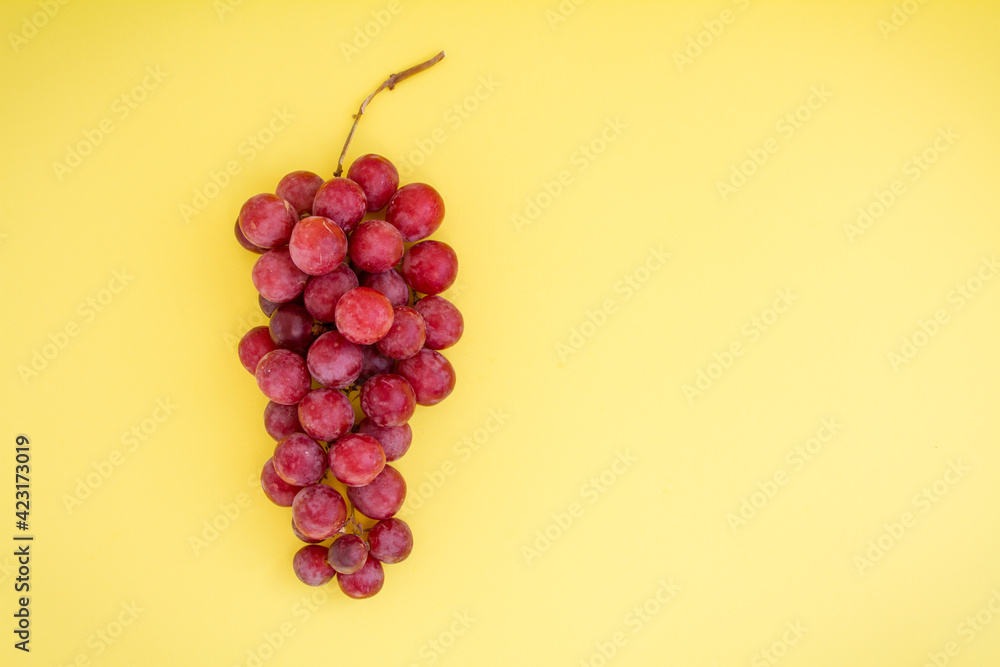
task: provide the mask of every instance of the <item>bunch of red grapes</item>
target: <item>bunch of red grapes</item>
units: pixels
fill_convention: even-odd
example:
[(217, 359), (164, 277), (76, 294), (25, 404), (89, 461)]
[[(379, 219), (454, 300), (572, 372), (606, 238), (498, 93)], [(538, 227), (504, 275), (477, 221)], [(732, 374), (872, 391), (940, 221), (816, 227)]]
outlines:
[[(241, 208), (235, 232), (242, 247), (259, 254), (251, 276), (269, 325), (250, 329), (238, 344), (239, 359), (269, 400), (264, 412), (264, 429), (278, 443), (261, 471), (261, 487), (272, 502), (292, 510), (292, 533), (305, 544), (292, 558), (297, 578), (310, 586), (324, 585), (335, 577), (342, 591), (353, 599), (375, 596), (384, 583), (383, 565), (403, 561), (413, 549), (413, 536), (407, 524), (394, 516), (403, 506), (407, 484), (391, 464), (407, 452), (413, 436), (408, 422), (417, 405), (436, 405), (454, 391), (455, 369), (440, 351), (456, 344), (464, 330), (463, 316), (453, 304), (439, 295), (453, 284), (457, 271), (457, 255), (446, 243), (426, 239), (440, 227), (445, 213), (443, 200), (432, 186), (416, 182), (400, 188), (398, 172), (388, 159), (372, 154), (360, 156), (344, 176), (327, 180), (309, 171), (295, 171), (282, 178), (274, 192), (252, 196)], [(367, 528), (355, 512), (375, 522)]]

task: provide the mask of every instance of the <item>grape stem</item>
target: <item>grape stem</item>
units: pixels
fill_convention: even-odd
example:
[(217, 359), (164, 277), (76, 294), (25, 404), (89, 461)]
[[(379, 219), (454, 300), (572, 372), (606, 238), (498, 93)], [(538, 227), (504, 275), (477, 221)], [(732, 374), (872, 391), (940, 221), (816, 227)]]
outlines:
[(398, 73), (392, 74), (361, 103), (358, 113), (353, 116), (354, 120), (343, 147), (334, 176), (339, 178), (343, 171), (343, 165), (350, 143), (353, 138), (361, 117), (365, 112), (367, 106), (378, 93), (385, 89), (393, 90), (396, 85), (406, 79), (431, 67), (444, 58), (446, 54), (442, 51), (428, 60)]

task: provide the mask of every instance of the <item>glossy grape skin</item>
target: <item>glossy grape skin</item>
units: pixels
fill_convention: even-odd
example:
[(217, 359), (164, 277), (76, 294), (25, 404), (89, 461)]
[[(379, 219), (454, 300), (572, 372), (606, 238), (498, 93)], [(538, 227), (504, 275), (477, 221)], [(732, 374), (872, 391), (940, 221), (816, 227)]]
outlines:
[(255, 374), (258, 363), (268, 353), (279, 348), (270, 337), (268, 327), (259, 326), (251, 329), (240, 340), (237, 351), (242, 365), (250, 374)]
[[(294, 525), (307, 539), (328, 539), (344, 526), (347, 516), (346, 504), (340, 493), (331, 487), (321, 484), (313, 484), (304, 488), (297, 493), (293, 501), (292, 514)], [(322, 556), (326, 558), (326, 549)]]
[(300, 170), (291, 172), (283, 177), (279, 182), (275, 191), (278, 196), (289, 202), (296, 211), (298, 216), (310, 213), (315, 195), (324, 180), (321, 176), (309, 171)]
[(396, 269), (378, 273), (363, 273), (360, 277), (360, 285), (375, 289), (385, 296), (394, 308), (408, 305), (410, 294), (409, 288), (402, 276)]
[(380, 210), (386, 206), (398, 187), (399, 181), (398, 171), (389, 160), (381, 156), (373, 154), (367, 154), (359, 157), (351, 165), (347, 173), (347, 178), (359, 184), (365, 194), (367, 203), (367, 211), (372, 212)]
[(363, 353), (361, 347), (349, 341), (338, 332), (332, 331), (323, 334), (316, 339), (307, 353), (307, 367), (313, 378), (321, 385), (338, 389), (346, 388), (355, 381), (361, 373), (363, 364)]
[(348, 534), (336, 538), (328, 549), (327, 560), (336, 572), (342, 574), (350, 574), (359, 570), (364, 564), (368, 556), (368, 549), (366, 543), (359, 536), (352, 534)]
[(405, 280), (415, 291), (429, 295), (435, 295), (448, 289), (456, 279), (458, 267), (457, 255), (450, 246), (440, 241), (427, 240), (410, 247), (404, 255), (400, 269)]
[(270, 250), (259, 257), (252, 270), (252, 281), (259, 294), (270, 301), (277, 303), (283, 303), (293, 300), (303, 292), (308, 278), (292, 261), (287, 245)]
[(391, 359), (400, 360), (412, 357), (424, 346), (426, 336), (424, 319), (415, 309), (404, 306), (394, 308), (393, 323), (386, 335), (376, 343), (377, 349), (383, 354)]
[(296, 526), (293, 519), (291, 522), (291, 529), (296, 538), (303, 542), (310, 544), (317, 544), (325, 541), (325, 538), (319, 539), (310, 538), (304, 535)]
[(249, 242), (261, 248), (273, 248), (287, 243), (298, 216), (291, 204), (274, 194), (264, 193), (253, 196), (244, 203), (239, 214), (238, 222), (241, 232)]
[(433, 187), (422, 183), (412, 183), (399, 188), (390, 200), (386, 214), (386, 220), (400, 231), (405, 242), (415, 242), (426, 238), (439, 228), (445, 215), (444, 201)]
[(305, 487), (318, 483), (323, 477), (327, 469), (327, 454), (319, 443), (303, 433), (295, 433), (283, 439), (276, 444), (273, 457), (273, 465), (277, 474), (288, 483), (296, 486)]
[(265, 355), (258, 364), (255, 374), (258, 386), (264, 395), (272, 401), (286, 405), (291, 405), (299, 402), (308, 392), (311, 385), (311, 379), (304, 360), (301, 356), (289, 350), (281, 349), (276, 349)]
[(361, 372), (355, 383), (362, 384), (375, 375), (382, 373), (391, 373), (395, 365), (394, 360), (388, 358), (380, 353), (375, 345), (360, 346), (363, 354), (363, 362)]
[(384, 583), (384, 573), (381, 563), (373, 558), (368, 558), (359, 570), (350, 574), (336, 574), (338, 584), (343, 592), (348, 596), (354, 599), (362, 599), (372, 597), (380, 591)]
[(335, 321), (335, 307), (340, 298), (349, 291), (359, 286), (358, 277), (347, 265), (341, 264), (330, 272), (321, 276), (310, 277), (304, 289), (303, 299), (305, 307), (315, 319), (322, 322), (331, 323)]
[(350, 431), (354, 423), (354, 411), (349, 399), (339, 390), (324, 387), (309, 392), (298, 404), (298, 418), (306, 434), (315, 439), (328, 442), (339, 438)]
[(313, 215), (325, 217), (337, 224), (345, 234), (349, 235), (357, 224), (362, 220), (367, 210), (367, 202), (362, 188), (354, 181), (341, 177), (336, 177), (322, 184), (318, 190), (313, 201), (312, 210)]
[(326, 584), (334, 577), (336, 573), (332, 566), (326, 560), (328, 549), (314, 544), (304, 546), (296, 552), (293, 558), (293, 569), (299, 580), (310, 586), (318, 586)]
[(351, 236), (349, 244), (349, 254), (353, 263), (364, 272), (378, 273), (390, 270), (399, 263), (403, 256), (404, 248), (402, 237), (396, 228), (383, 220), (368, 220), (358, 225)]
[(408, 423), (397, 426), (383, 427), (378, 425), (366, 416), (360, 423), (358, 427), (358, 433), (373, 436), (380, 444), (384, 452), (386, 462), (391, 462), (400, 459), (408, 450), (412, 441), (412, 429)]
[(449, 301), (443, 297), (435, 295), (425, 297), (417, 301), (413, 307), (423, 318), (425, 325), (425, 346), (433, 350), (447, 349), (459, 341), (464, 331), (464, 319), (460, 311)]
[(365, 382), (361, 389), (360, 396), (360, 407), (367, 417), (380, 426), (398, 426), (407, 422), (412, 417), (416, 404), (416, 399), (414, 391), (407, 381), (398, 374), (386, 373), (374, 376)]
[(258, 302), (262, 312), (266, 317), (270, 318), (270, 317), (280, 304), (265, 299), (262, 295), (258, 294)]
[(276, 505), (283, 507), (291, 507), (294, 497), (302, 487), (290, 484), (280, 477), (276, 472), (273, 465), (273, 456), (264, 465), (262, 470), (260, 479), (262, 488), (265, 495), (270, 501)]
[(316, 276), (328, 273), (337, 267), (346, 258), (348, 243), (345, 234), (332, 220), (319, 216), (309, 216), (300, 220), (293, 229), (289, 243), (290, 257), (297, 267), (306, 274)]
[(313, 318), (303, 306), (296, 303), (286, 303), (280, 305), (271, 316), (268, 327), (271, 338), (278, 347), (291, 350), (304, 355), (313, 341)]
[(443, 400), (453, 391), (456, 381), (456, 377), (454, 369), (450, 362), (441, 354), (437, 351), (424, 348), (411, 358), (398, 362), (396, 366), (396, 373), (405, 378), (414, 390), (417, 404), (425, 406), (435, 405)]
[(373, 519), (380, 520), (391, 517), (401, 509), (406, 497), (406, 484), (404, 479), (398, 471), (387, 463), (383, 469), (370, 484), (364, 486), (347, 488), (347, 495), (354, 507), (363, 515)]
[(404, 560), (412, 553), (413, 543), (412, 533), (406, 522), (394, 517), (377, 522), (371, 529), (368, 536), (368, 540), (370, 548), (370, 555), (385, 564), (395, 564)]
[(393, 308), (386, 297), (372, 288), (358, 287), (348, 292), (338, 301), (335, 311), (335, 321), (337, 329), (346, 339), (357, 344), (366, 345), (375, 343), (385, 335), (391, 327), (393, 316)]
[(281, 440), (296, 432), (301, 432), (302, 428), (297, 415), (298, 408), (297, 404), (285, 405), (269, 401), (264, 411), (264, 423), (266, 432), (276, 441)]
[(385, 454), (379, 442), (373, 436), (361, 434), (350, 433), (345, 435), (332, 444), (329, 451), (329, 468), (337, 480), (350, 487), (368, 485), (380, 473), (385, 464)]
[(235, 223), (235, 235), (238, 242), (244, 249), (257, 254), (263, 254), (267, 249), (258, 246), (249, 241), (243, 233), (239, 225), (239, 219)]

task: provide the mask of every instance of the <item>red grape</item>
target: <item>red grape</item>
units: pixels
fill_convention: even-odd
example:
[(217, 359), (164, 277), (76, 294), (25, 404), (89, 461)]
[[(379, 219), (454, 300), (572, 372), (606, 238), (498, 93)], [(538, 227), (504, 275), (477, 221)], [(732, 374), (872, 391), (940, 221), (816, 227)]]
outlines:
[(258, 294), (258, 302), (262, 312), (265, 316), (270, 317), (280, 304), (265, 299), (262, 295)]
[(265, 193), (253, 196), (242, 206), (238, 220), (240, 230), (249, 242), (261, 248), (273, 248), (287, 243), (298, 216), (293, 206), (275, 194)]
[(415, 309), (403, 306), (394, 308), (393, 323), (386, 335), (376, 343), (377, 349), (387, 357), (397, 360), (406, 359), (416, 354), (425, 344), (425, 324), (422, 316)]
[(258, 363), (266, 354), (279, 348), (271, 338), (267, 327), (259, 326), (251, 329), (243, 336), (238, 345), (238, 355), (243, 366), (248, 372), (255, 374)]
[(393, 316), (392, 306), (386, 297), (372, 288), (358, 287), (344, 294), (337, 303), (335, 311), (335, 321), (338, 331), (348, 340), (355, 343), (365, 345), (374, 343), (383, 337), (391, 327)]
[(323, 477), (327, 469), (327, 455), (320, 444), (308, 436), (302, 433), (295, 433), (279, 441), (275, 447), (273, 459), (273, 465), (276, 472), (282, 479), (289, 483), (297, 486), (304, 487), (318, 483)]
[(414, 390), (404, 378), (395, 374), (387, 373), (373, 376), (362, 386), (360, 394), (360, 407), (367, 417), (380, 426), (398, 426), (407, 422), (413, 414), (416, 405)]
[(255, 375), (258, 386), (267, 398), (277, 403), (291, 405), (299, 402), (309, 390), (311, 383), (311, 379), (304, 360), (301, 356), (289, 350), (278, 349), (266, 354), (258, 363)]
[(375, 289), (384, 295), (390, 302), (393, 308), (408, 305), (410, 295), (409, 288), (402, 276), (395, 268), (381, 273), (363, 273), (360, 279), (360, 285)]
[(338, 332), (332, 331), (319, 336), (309, 349), (307, 356), (307, 367), (313, 378), (322, 385), (339, 389), (345, 388), (355, 381), (361, 372), (363, 363), (363, 353), (361, 347), (349, 341)]
[(432, 350), (441, 350), (452, 346), (460, 339), (464, 331), (464, 319), (460, 312), (453, 304), (443, 297), (434, 295), (425, 297), (417, 301), (413, 307), (423, 318), (425, 325), (426, 337), (424, 345)]
[(406, 281), (415, 291), (425, 294), (434, 295), (444, 291), (454, 283), (458, 268), (457, 255), (451, 247), (440, 241), (421, 241), (407, 250), (402, 260), (401, 273)]
[[(326, 539), (334, 535), (345, 523), (347, 516), (346, 504), (340, 493), (331, 487), (321, 484), (313, 484), (304, 488), (297, 493), (293, 501), (292, 512), (294, 525), (308, 539)], [(326, 558), (326, 549), (322, 556)]]
[(262, 248), (250, 242), (243, 233), (239, 225), (239, 220), (237, 219), (235, 226), (235, 235), (238, 242), (244, 249), (257, 254), (261, 254), (266, 252), (267, 248)]
[(358, 427), (358, 433), (373, 436), (380, 444), (385, 454), (385, 460), (389, 462), (397, 460), (407, 452), (411, 444), (412, 438), (412, 429), (408, 423), (397, 426), (383, 427), (378, 425), (366, 416), (360, 423)]
[(422, 183), (412, 183), (398, 189), (389, 201), (386, 220), (400, 231), (405, 242), (413, 242), (421, 240), (429, 236), (441, 226), (445, 213), (444, 201), (433, 187)]
[(351, 180), (341, 177), (336, 177), (324, 183), (318, 190), (313, 201), (312, 210), (313, 215), (322, 216), (328, 218), (338, 225), (345, 234), (350, 234), (354, 228), (362, 219), (367, 209), (367, 204), (364, 192), (358, 184)]
[(377, 211), (385, 207), (398, 188), (399, 180), (398, 172), (392, 163), (387, 159), (381, 156), (373, 154), (367, 154), (361, 156), (354, 161), (348, 170), (347, 177), (358, 184), (365, 193), (368, 212)]
[(347, 488), (347, 495), (354, 507), (365, 516), (378, 520), (389, 518), (398, 512), (402, 507), (406, 494), (406, 484), (401, 474), (390, 465), (386, 464), (383, 469), (370, 484), (364, 486)]
[(297, 267), (307, 274), (316, 276), (328, 273), (337, 267), (346, 257), (348, 243), (345, 234), (332, 220), (319, 216), (309, 216), (299, 221), (293, 229), (289, 243), (290, 256)]
[(403, 521), (397, 518), (389, 518), (376, 523), (371, 529), (368, 536), (370, 548), (370, 555), (385, 564), (393, 564), (398, 563), (406, 559), (412, 551), (413, 545), (413, 538), (409, 526)]
[(384, 467), (385, 463), (385, 454), (379, 442), (373, 437), (368, 435), (351, 433), (343, 436), (332, 445), (329, 451), (329, 468), (337, 480), (350, 487), (363, 486), (371, 483)]
[(352, 262), (363, 271), (374, 273), (378, 273), (390, 270), (399, 263), (402, 258), (404, 250), (403, 241), (397, 229), (385, 221), (379, 220), (370, 220), (360, 223), (352, 234), (349, 243), (349, 252)]
[(272, 315), (269, 322), (269, 328), (270, 336), (277, 346), (294, 351), (301, 354), (305, 354), (313, 340), (312, 330), (313, 326), (313, 318), (303, 306), (295, 303), (286, 303), (279, 306)]
[(453, 391), (456, 381), (456, 377), (454, 369), (450, 362), (441, 354), (437, 351), (424, 348), (413, 357), (399, 362), (396, 367), (396, 372), (408, 381), (414, 391), (417, 403), (426, 406), (434, 405), (445, 399)]
[(337, 573), (327, 561), (328, 548), (313, 544), (304, 546), (293, 556), (293, 569), (300, 581), (311, 586), (318, 586), (328, 583)]
[(265, 494), (271, 502), (279, 506), (286, 507), (291, 507), (294, 497), (302, 487), (290, 484), (281, 478), (276, 472), (273, 465), (273, 456), (264, 465), (261, 474), (261, 485)]
[(298, 417), (305, 433), (317, 440), (329, 442), (338, 438), (350, 431), (354, 423), (354, 411), (349, 399), (338, 390), (324, 387), (309, 392), (298, 404)]
[(280, 180), (276, 188), (276, 194), (290, 203), (299, 215), (310, 212), (316, 192), (324, 182), (322, 177), (312, 172), (301, 170), (289, 173)]
[(362, 599), (372, 597), (380, 591), (384, 583), (384, 573), (381, 563), (373, 558), (368, 558), (359, 570), (350, 574), (344, 574), (338, 573), (336, 576), (338, 584), (343, 592), (350, 597), (356, 599)]
[(322, 322), (332, 323), (335, 318), (335, 307), (340, 298), (349, 291), (359, 286), (357, 275), (346, 265), (342, 264), (326, 274), (309, 278), (304, 290), (304, 304), (306, 308), (314, 318)]
[(282, 246), (268, 251), (259, 257), (252, 270), (252, 281), (259, 294), (273, 302), (280, 303), (289, 302), (303, 292), (308, 276), (296, 267), (292, 261), (287, 246)]
[(296, 432), (301, 432), (302, 428), (297, 415), (298, 405), (284, 405), (269, 401), (264, 411), (264, 421), (265, 429), (270, 436), (276, 440), (281, 440)]
[(344, 574), (350, 574), (359, 570), (364, 564), (368, 555), (368, 548), (364, 541), (356, 535), (348, 534), (337, 538), (328, 548), (327, 561), (337, 573)]
[(381, 354), (377, 349), (375, 345), (360, 346), (363, 354), (363, 361), (361, 373), (356, 380), (357, 384), (362, 384), (374, 375), (392, 372), (395, 364), (394, 360), (388, 358)]

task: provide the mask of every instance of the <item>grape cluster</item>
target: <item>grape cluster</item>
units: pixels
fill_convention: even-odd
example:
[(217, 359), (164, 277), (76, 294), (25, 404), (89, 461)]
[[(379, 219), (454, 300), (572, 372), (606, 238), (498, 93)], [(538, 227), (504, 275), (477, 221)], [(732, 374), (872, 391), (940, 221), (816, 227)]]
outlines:
[(414, 542), (409, 526), (395, 516), (407, 495), (405, 480), (390, 463), (401, 458), (411, 446), (412, 432), (408, 423), (417, 405), (436, 405), (453, 391), (457, 377), (451, 363), (439, 352), (457, 343), (465, 328), (461, 312), (440, 294), (453, 284), (457, 271), (457, 255), (446, 243), (426, 239), (441, 226), (446, 208), (436, 189), (418, 182), (399, 187), (398, 171), (386, 158), (370, 154), (359, 157), (344, 176), (327, 180), (309, 171), (295, 171), (282, 178), (274, 192), (252, 196), (241, 208), (234, 232), (241, 246), (259, 255), (251, 276), (269, 325), (250, 329), (238, 344), (239, 359), (269, 401), (264, 411), (264, 428), (277, 443), (261, 472), (262, 490), (275, 505), (292, 508), (292, 533), (304, 543), (292, 560), (297, 578), (311, 586), (326, 584), (335, 577), (343, 592), (353, 598), (369, 598), (381, 589), (384, 579), (383, 564), (399, 563), (410, 554)]

